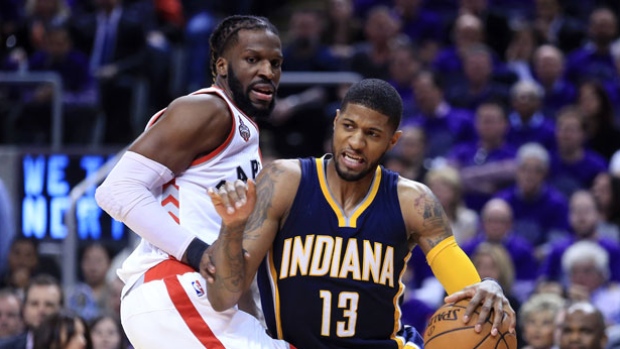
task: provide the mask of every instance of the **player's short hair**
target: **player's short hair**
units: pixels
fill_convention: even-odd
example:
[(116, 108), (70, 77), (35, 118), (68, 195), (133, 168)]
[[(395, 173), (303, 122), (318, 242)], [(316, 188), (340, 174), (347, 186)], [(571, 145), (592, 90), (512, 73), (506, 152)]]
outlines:
[(389, 117), (389, 123), (395, 132), (400, 124), (403, 109), (401, 97), (392, 85), (380, 79), (363, 79), (355, 84), (349, 89), (342, 102), (342, 110), (346, 110), (347, 104), (354, 104), (364, 106)]
[(214, 80), (217, 75), (216, 70), (216, 62), (230, 46), (238, 42), (238, 34), (240, 30), (255, 30), (262, 29), (270, 31), (277, 35), (280, 35), (277, 29), (266, 17), (246, 15), (234, 15), (226, 18), (219, 23), (212, 33), (209, 40), (211, 55), (210, 68)]

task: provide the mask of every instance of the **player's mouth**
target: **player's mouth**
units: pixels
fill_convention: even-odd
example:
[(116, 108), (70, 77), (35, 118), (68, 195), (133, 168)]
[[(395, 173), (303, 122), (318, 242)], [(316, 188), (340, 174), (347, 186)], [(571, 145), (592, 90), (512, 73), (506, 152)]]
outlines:
[(354, 153), (348, 152), (343, 152), (341, 155), (342, 162), (346, 167), (350, 169), (359, 170), (363, 169), (365, 162), (364, 158), (363, 158), (358, 155)]
[(275, 93), (275, 89), (269, 84), (264, 84), (256, 84), (251, 87), (250, 91), (250, 95), (257, 101), (263, 103), (271, 103), (274, 97)]

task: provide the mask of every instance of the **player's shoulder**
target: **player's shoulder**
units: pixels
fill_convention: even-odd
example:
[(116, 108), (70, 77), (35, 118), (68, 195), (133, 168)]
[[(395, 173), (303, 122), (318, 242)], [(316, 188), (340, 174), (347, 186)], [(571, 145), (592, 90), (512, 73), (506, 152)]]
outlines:
[(397, 187), (398, 189), (399, 197), (413, 198), (430, 193), (430, 189), (423, 183), (403, 177), (404, 176), (399, 176)]
[(299, 180), (301, 176), (301, 167), (299, 159), (277, 159), (265, 164), (263, 169), (261, 172), (262, 175), (271, 177), (273, 180), (282, 181), (292, 181)]
[(191, 115), (202, 114), (206, 115), (210, 114), (229, 113), (229, 109), (225, 100), (217, 94), (203, 93), (199, 94), (192, 94), (179, 97), (172, 101), (168, 107), (168, 111), (178, 113), (182, 115)]
[(293, 159), (281, 159), (271, 161), (264, 166), (257, 178), (257, 187), (259, 195), (262, 193), (269, 198), (273, 211), (282, 213), (286, 212), (292, 204), (293, 201), (301, 182), (301, 166), (299, 160)]

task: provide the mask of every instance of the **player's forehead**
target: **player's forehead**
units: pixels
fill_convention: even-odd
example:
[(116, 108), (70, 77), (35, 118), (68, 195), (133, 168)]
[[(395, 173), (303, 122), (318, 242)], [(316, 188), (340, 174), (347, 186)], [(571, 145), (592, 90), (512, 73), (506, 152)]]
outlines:
[(278, 35), (272, 31), (266, 28), (259, 28), (257, 29), (242, 29), (236, 34), (238, 35), (236, 43), (233, 48), (239, 52), (246, 51), (253, 51), (261, 53), (267, 53), (282, 56), (281, 45), (281, 41)]
[(384, 129), (387, 129), (389, 125), (389, 118), (388, 116), (377, 111), (360, 104), (350, 103), (341, 111), (341, 121), (354, 123), (360, 126), (373, 127)]

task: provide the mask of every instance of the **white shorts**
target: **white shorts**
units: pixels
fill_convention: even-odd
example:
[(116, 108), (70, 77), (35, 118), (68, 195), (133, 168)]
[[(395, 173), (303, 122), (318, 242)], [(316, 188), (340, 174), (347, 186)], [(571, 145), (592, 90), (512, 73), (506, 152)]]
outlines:
[[(160, 279), (148, 280), (131, 290), (121, 301), (121, 319), (123, 327), (131, 343), (136, 349), (203, 348), (215, 349), (228, 348), (256, 348), (295, 349), (284, 341), (271, 338), (262, 325), (255, 317), (236, 308), (229, 309), (223, 312), (217, 312), (211, 307), (206, 294), (206, 280), (197, 272), (190, 271), (179, 275), (171, 274)], [(161, 264), (168, 263), (182, 264), (175, 261), (166, 261)]]

